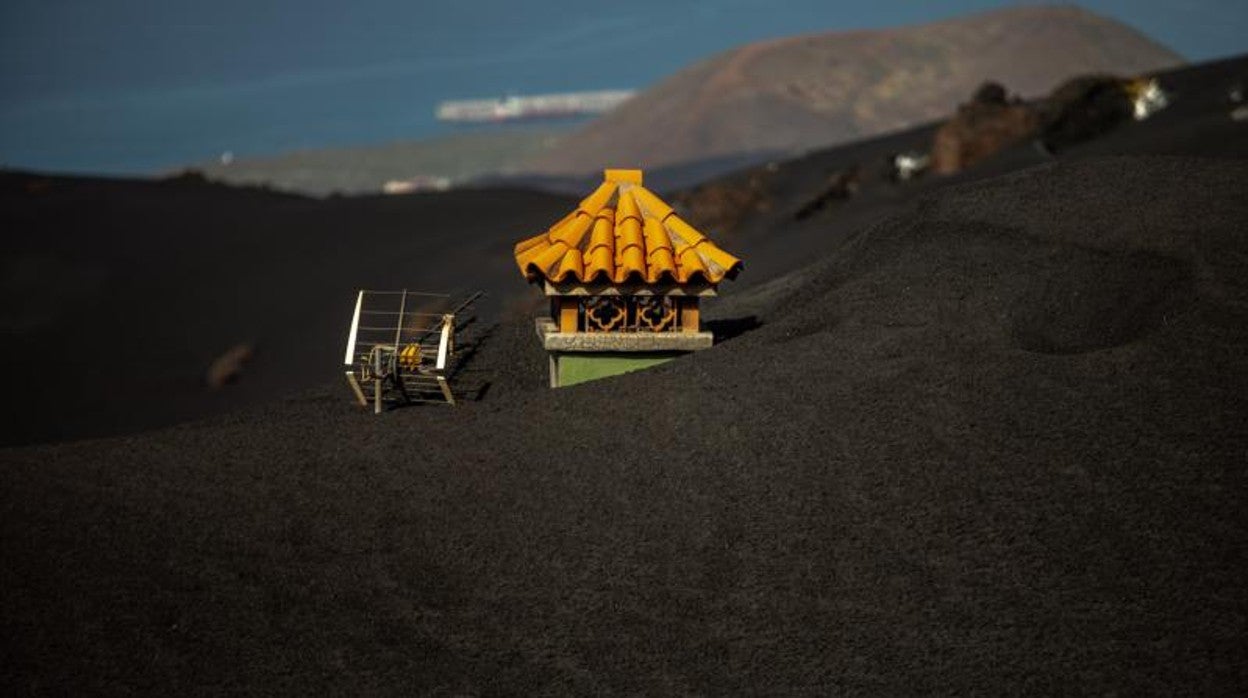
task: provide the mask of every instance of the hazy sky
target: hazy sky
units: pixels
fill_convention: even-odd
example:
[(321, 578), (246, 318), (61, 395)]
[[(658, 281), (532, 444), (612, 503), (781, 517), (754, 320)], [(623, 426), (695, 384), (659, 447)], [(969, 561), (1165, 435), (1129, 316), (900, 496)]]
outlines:
[[(835, 2), (827, 0), (633, 0), (619, 3), (468, 0), (440, 3), (397, 0), (1, 0), (0, 5), (0, 164), (41, 169), (105, 172), (147, 172), (212, 158), (226, 149), (244, 155), (320, 146), (373, 143), (422, 137), (448, 130), (431, 118), (435, 102), (450, 98), (597, 88), (642, 87), (695, 60), (748, 41), (795, 34), (923, 22), (1015, 3), (969, 0)], [(1248, 52), (1248, 0), (1106, 0), (1079, 3), (1084, 7), (1133, 26), (1194, 61)]]

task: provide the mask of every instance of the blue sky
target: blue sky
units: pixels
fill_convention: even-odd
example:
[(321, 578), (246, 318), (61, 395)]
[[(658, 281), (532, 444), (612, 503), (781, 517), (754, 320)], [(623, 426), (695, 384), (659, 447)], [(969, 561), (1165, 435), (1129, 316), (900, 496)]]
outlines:
[[(0, 162), (8, 166), (84, 172), (153, 172), (211, 158), (228, 149), (244, 155), (323, 146), (375, 143), (433, 135), (447, 130), (432, 119), (433, 104), (443, 99), (545, 91), (644, 86), (700, 58), (748, 41), (808, 32), (880, 27), (940, 19), (1014, 3), (969, 0), (833, 2), (826, 0), (765, 0), (586, 2), (499, 2), (492, 0), (434, 3), (389, 0), (214, 0), (5, 0), (0, 7)], [(1225, 0), (1178, 2), (1109, 0), (1084, 2), (1082, 6), (1135, 27), (1194, 61), (1248, 52), (1248, 2)]]

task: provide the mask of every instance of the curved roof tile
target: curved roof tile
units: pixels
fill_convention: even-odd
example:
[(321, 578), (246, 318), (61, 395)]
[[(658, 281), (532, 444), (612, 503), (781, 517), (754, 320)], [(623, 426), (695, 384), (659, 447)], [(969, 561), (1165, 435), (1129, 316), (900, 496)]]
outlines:
[(721, 249), (681, 218), (660, 198), (642, 186), (641, 170), (605, 170), (603, 183), (570, 213), (543, 233), (519, 242), (513, 250), (521, 272), (530, 280), (624, 283), (628, 281), (638, 281), (651, 284), (672, 281), (683, 284), (703, 281), (713, 283), (735, 276), (743, 266), (741, 260)]

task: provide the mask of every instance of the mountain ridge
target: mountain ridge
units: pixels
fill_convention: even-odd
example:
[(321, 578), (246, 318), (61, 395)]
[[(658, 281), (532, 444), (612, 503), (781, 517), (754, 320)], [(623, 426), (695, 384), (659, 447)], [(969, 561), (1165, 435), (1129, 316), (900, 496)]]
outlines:
[(970, 91), (986, 80), (997, 80), (1023, 96), (1037, 96), (1073, 75), (1092, 72), (1140, 73), (1180, 65), (1182, 57), (1122, 23), (1071, 6), (1037, 6), (997, 10), (939, 22), (889, 29), (823, 33), (780, 38), (749, 44), (702, 60), (657, 83), (613, 111), (565, 137), (556, 148), (529, 159), (522, 168), (541, 174), (584, 174), (607, 163), (648, 168), (745, 152), (782, 151), (797, 152), (907, 128), (948, 115)]

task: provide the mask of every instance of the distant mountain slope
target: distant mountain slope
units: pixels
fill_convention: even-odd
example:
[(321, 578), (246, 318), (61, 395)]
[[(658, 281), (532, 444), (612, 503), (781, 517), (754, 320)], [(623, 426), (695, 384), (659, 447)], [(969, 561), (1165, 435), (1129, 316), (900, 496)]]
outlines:
[(217, 162), (194, 166), (211, 179), (237, 185), (264, 185), (287, 191), (312, 195), (377, 193), (388, 180), (406, 180), (417, 177), (444, 178), (455, 184), (484, 175), (513, 173), (517, 164), (554, 146), (563, 134), (555, 129), (513, 129), (504, 131), (473, 131), (424, 140), (392, 143), (366, 147), (314, 149), (264, 157), (238, 158), (227, 164)]
[(843, 142), (908, 127), (945, 116), (983, 80), (995, 80), (1026, 96), (1039, 95), (1071, 75), (1102, 71), (1133, 74), (1182, 64), (1180, 56), (1123, 24), (1074, 7), (1023, 7), (990, 12), (943, 22), (896, 29), (819, 34), (752, 44), (716, 56), (677, 73), (564, 139), (557, 148), (533, 157), (526, 165), (536, 174), (578, 174), (608, 165), (653, 167), (759, 151), (794, 151)]

